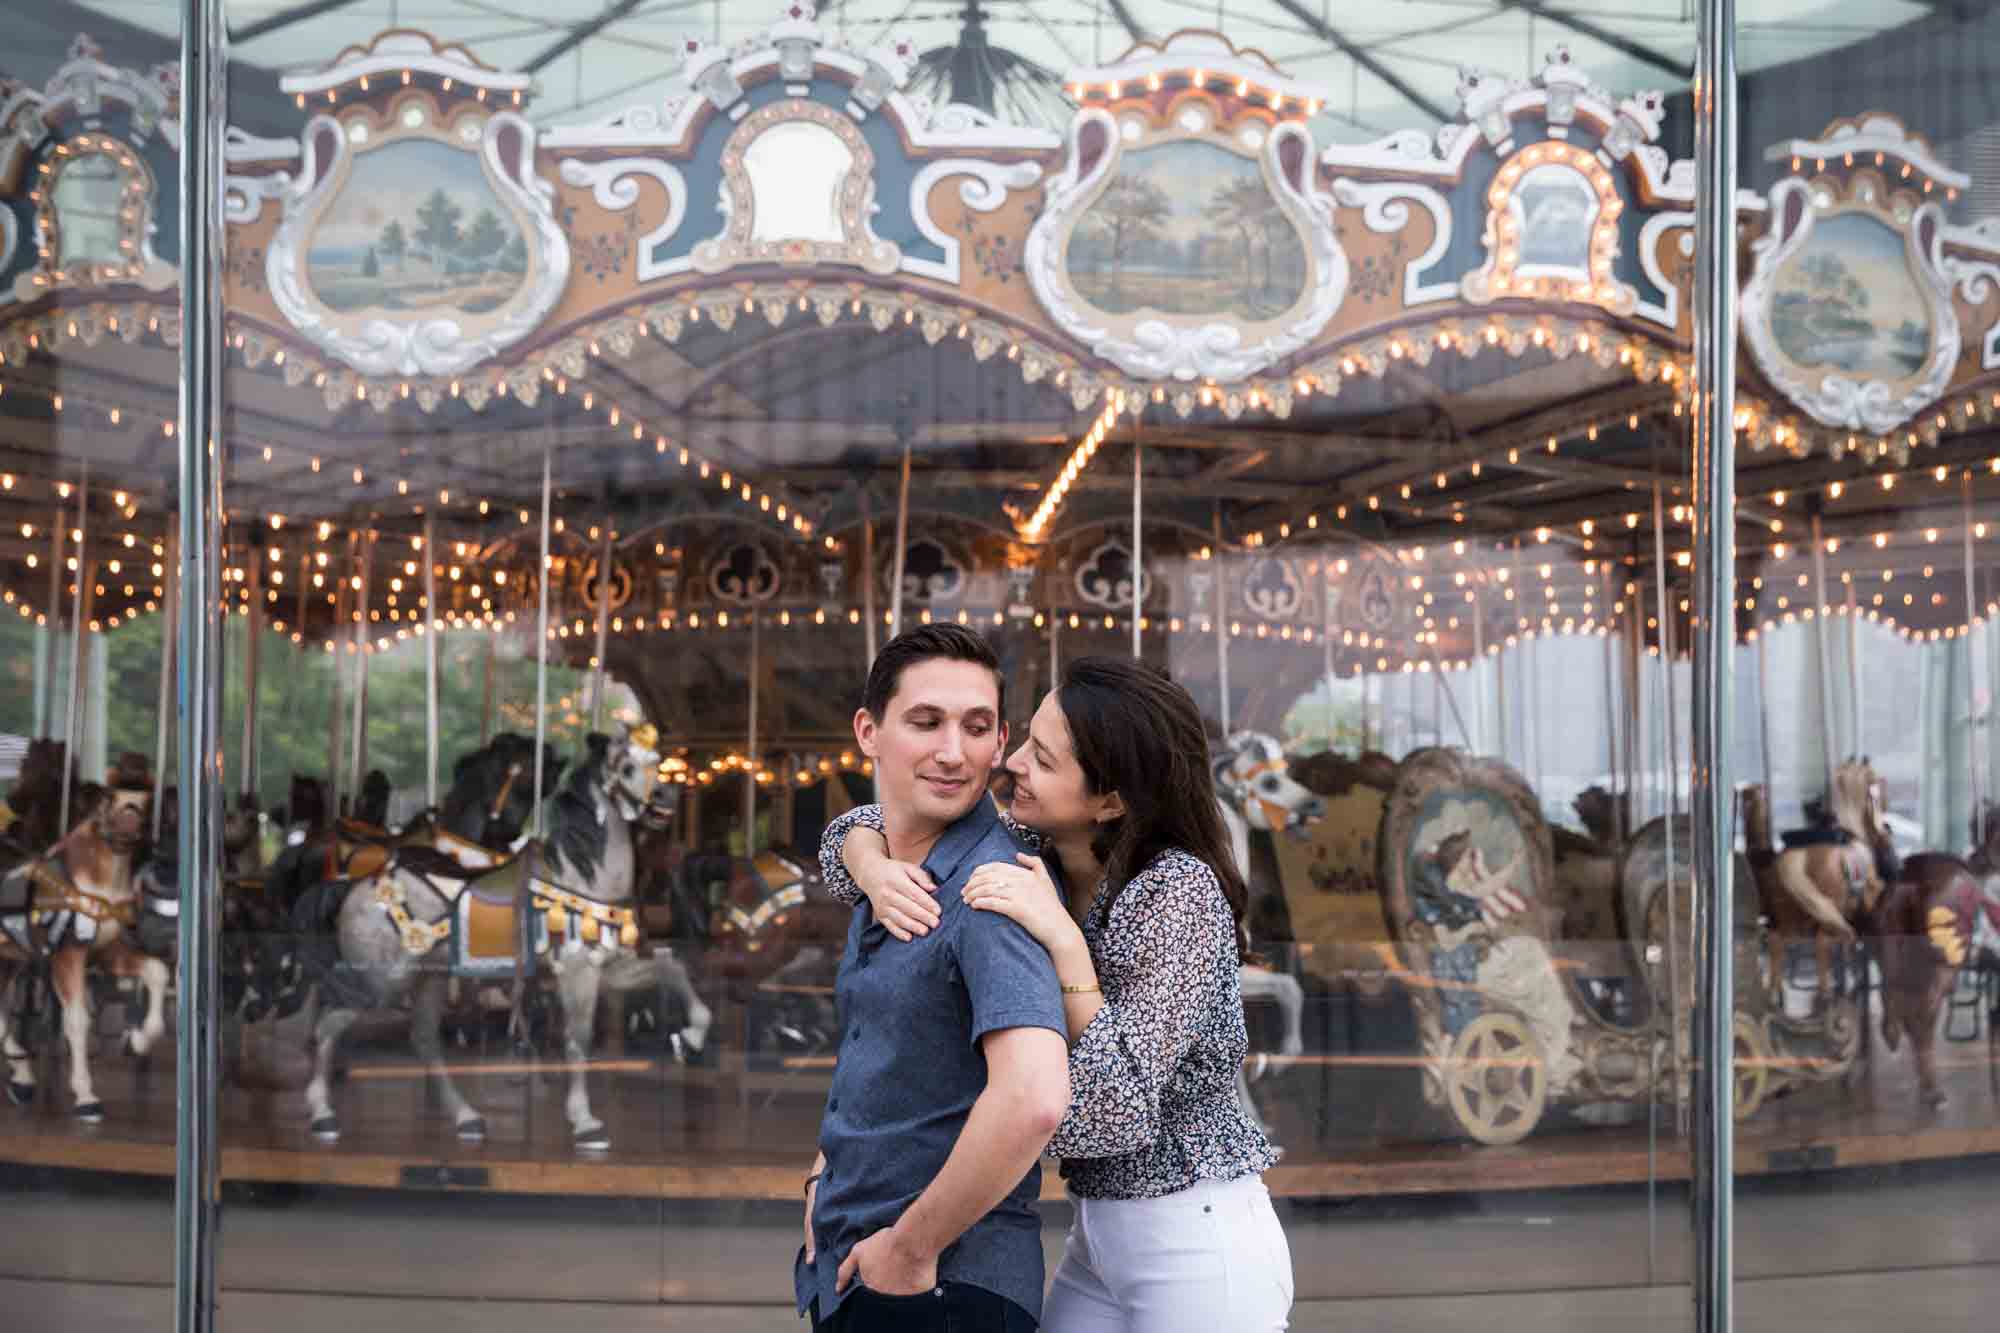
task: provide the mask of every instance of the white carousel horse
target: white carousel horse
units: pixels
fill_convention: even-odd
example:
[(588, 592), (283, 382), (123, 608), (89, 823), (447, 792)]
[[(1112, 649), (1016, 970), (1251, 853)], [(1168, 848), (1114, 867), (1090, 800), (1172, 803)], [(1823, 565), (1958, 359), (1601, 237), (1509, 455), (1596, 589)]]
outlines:
[(331, 1070), (339, 1039), (365, 1008), (383, 1008), (408, 994), (413, 1000), (412, 1038), (461, 1137), (476, 1140), (485, 1136), (485, 1119), (460, 1095), (443, 1063), (439, 1029), (447, 971), (460, 969), (483, 941), (486, 975), (514, 974), (519, 1004), (529, 961), (521, 952), (525, 944), (547, 958), (561, 1000), (570, 1083), (565, 1106), (576, 1147), (608, 1148), (609, 1136), (590, 1108), (584, 1070), (593, 1037), (596, 1001), (604, 970), (635, 945), (638, 933), (632, 909), (634, 862), (631, 823), (642, 815), (657, 779), (656, 735), (649, 725), (616, 740), (594, 735), (589, 759), (571, 774), (556, 794), (550, 835), (507, 862), (470, 880), (451, 859), (402, 848), (378, 874), (349, 888), (340, 904), (336, 932), (345, 985), (328, 987), (327, 1003), (315, 1026), (315, 1069), (305, 1092), (314, 1135), (337, 1139), (340, 1129), (328, 1094)]
[[(1240, 876), (1252, 893), (1251, 830), (1274, 834), (1299, 830), (1325, 813), (1324, 801), (1289, 775), (1288, 763), (1277, 740), (1260, 732), (1238, 731), (1229, 736), (1211, 760), (1220, 809)], [(1303, 1052), (1302, 1025), (1304, 994), (1295, 976), (1249, 962), (1239, 968), (1239, 981), (1244, 1000), (1267, 1000), (1277, 1005), (1284, 1023), (1278, 1054), (1294, 1058)], [(1239, 1101), (1255, 1121), (1265, 1124), (1250, 1096), (1247, 1077), (1239, 1070), (1236, 1082)], [(1259, 1077), (1270, 1067), (1269, 1057), (1261, 1052), (1254, 1059)]]
[[(171, 973), (165, 962), (141, 952), (133, 935), (139, 919), (140, 896), (133, 864), (148, 827), (151, 793), (138, 774), (121, 771), (76, 828), (44, 854), (13, 869), (0, 884), (0, 993), (6, 993), (15, 971), (44, 954), (49, 958), (51, 985), (60, 1006), (76, 1117), (92, 1124), (104, 1118), (87, 1063), (91, 1020), (86, 971), (93, 964), (120, 978), (138, 977), (147, 1000), (142, 1025), (126, 1034), (127, 1049), (143, 1057), (165, 1034), (164, 1000)], [(11, 1014), (0, 1004), (0, 1054), (7, 1066), (7, 1097), (18, 1105), (33, 1099), (35, 1084), (32, 1062), (11, 1026)]]

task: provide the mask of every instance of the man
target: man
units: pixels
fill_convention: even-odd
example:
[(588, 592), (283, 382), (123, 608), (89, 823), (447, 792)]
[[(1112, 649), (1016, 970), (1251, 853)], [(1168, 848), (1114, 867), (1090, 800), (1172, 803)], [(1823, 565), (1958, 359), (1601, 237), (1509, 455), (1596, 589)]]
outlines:
[(1001, 915), (967, 909), (959, 894), (977, 866), (1012, 862), (1018, 848), (985, 792), (1004, 751), (1003, 688), (996, 656), (979, 635), (951, 624), (900, 634), (876, 657), (854, 725), (860, 748), (872, 760), (891, 855), (924, 868), (937, 886), (938, 925), (921, 938), (896, 942), (864, 903), (854, 913), (836, 987), (845, 1030), (820, 1132), (821, 1153), (805, 1183), (806, 1236), (794, 1269), (798, 1306), (825, 1333), (973, 1330), (1013, 1333), (1036, 1328), (1044, 1287), (1038, 1209), (1040, 1154), (1068, 1107), (1067, 1046), (1059, 985), (1050, 958), (1025, 930)]

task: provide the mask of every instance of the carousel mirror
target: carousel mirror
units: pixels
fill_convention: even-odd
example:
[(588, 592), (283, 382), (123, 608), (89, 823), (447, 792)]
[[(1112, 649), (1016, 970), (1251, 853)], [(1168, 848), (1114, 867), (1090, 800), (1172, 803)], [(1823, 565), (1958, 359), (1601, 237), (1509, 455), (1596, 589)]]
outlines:
[(839, 135), (821, 125), (803, 121), (787, 121), (763, 130), (743, 152), (743, 170), (750, 183), (754, 220), (751, 238), (757, 242), (807, 241), (840, 244), (848, 236), (843, 220), (842, 189), (856, 164), (853, 153)]

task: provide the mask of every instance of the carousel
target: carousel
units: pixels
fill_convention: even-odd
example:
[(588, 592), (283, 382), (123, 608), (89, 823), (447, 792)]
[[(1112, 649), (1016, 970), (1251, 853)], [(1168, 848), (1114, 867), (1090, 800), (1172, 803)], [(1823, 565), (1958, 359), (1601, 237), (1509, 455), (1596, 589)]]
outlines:
[[(1135, 654), (1172, 672), (1208, 711), (1224, 812), (1253, 892), (1244, 1098), (1286, 1151), (1271, 1186), (1304, 1197), (1685, 1178), (1697, 930), (1688, 808), (1694, 170), (1670, 150), (1685, 98), (1605, 90), (1558, 45), (1529, 80), (1465, 70), (1444, 128), (1341, 143), (1324, 133), (1329, 92), (1213, 32), (1179, 32), (1061, 77), (1059, 127), (944, 97), (911, 40), (851, 41), (799, 3), (740, 45), (687, 41), (668, 96), (601, 119), (544, 123), (537, 79), (419, 30), (391, 29), (281, 77), (224, 144), (226, 725), (223, 1175), (376, 1188), (792, 1199), (841, 1034), (831, 991), (848, 915), (818, 884), (818, 834), (872, 787), (849, 723), (874, 650), (899, 628), (949, 618), (991, 637), (1018, 722), (1078, 654)], [(1993, 812), (2000, 498), (2000, 220), (1967, 216), (1974, 187), (1911, 126), (1863, 107), (1770, 145), (1740, 211), (1737, 683), (1743, 701), (1735, 1017), (1739, 1165), (1771, 1172), (2000, 1152), (2000, 812)], [(177, 534), (179, 90), (170, 69), (124, 68), (82, 36), (46, 86), (0, 86), (0, 594), (20, 667), (0, 909), (0, 1159), (170, 1176), (175, 1095), (161, 1069), (180, 895), (170, 712)]]

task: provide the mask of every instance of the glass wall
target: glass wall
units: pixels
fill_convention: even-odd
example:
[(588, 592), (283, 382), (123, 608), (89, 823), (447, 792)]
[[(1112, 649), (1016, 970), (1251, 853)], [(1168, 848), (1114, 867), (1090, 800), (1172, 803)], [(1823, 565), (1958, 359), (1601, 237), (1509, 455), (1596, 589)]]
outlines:
[[(1985, 888), (2000, 651), (1986, 618), (2000, 251), (1977, 77), (1985, 18), (1881, 3), (1826, 16), (1744, 4), (1737, 33), (1741, 250), (1725, 312), (1737, 334), (1735, 569), (1710, 567), (1693, 464), (1697, 323), (1692, 10), (1650, 1), (1616, 17), (1521, 6), (1407, 5), (1392, 18), (1297, 4), (549, 5), (231, 0), (222, 211), (221, 606), (219, 915), (221, 1080), (202, 1092), (220, 1124), (222, 1326), (436, 1319), (467, 1301), (501, 1327), (552, 1316), (787, 1329), (800, 1202), (844, 1029), (833, 986), (853, 911), (826, 892), (815, 857), (826, 824), (874, 794), (852, 723), (869, 660), (898, 628), (952, 620), (995, 646), (1014, 734), (1080, 656), (1140, 656), (1187, 687), (1204, 713), (1230, 847), (1250, 888), (1242, 1100), (1283, 1155), (1268, 1175), (1295, 1258), (1298, 1328), (1691, 1317), (1700, 1017), (1730, 1005), (1740, 1309), (1763, 1328), (1922, 1309), (1964, 1322), (1994, 1270), (1975, 1212), (1995, 1131), (2000, 898)], [(0, 1196), (25, 1219), (0, 1283), (47, 1327), (163, 1322), (173, 1275), (174, 1044), (146, 1016), (175, 936), (170, 645), (179, 645), (180, 107), (173, 8), (109, 0), (30, 15), (0, 106), (0, 507), (8, 508), (0, 752), (17, 867), (0, 886), (16, 1106), (0, 1108)], [(1732, 605), (1733, 775), (1695, 749), (1706, 649), (1696, 590), (1720, 573)], [(1694, 868), (1695, 803), (1718, 776), (1734, 782), (1734, 920), (1714, 930)], [(98, 872), (131, 893), (138, 950), (91, 935)], [(56, 991), (89, 944), (76, 1037), (95, 1083), (76, 1086)], [(1702, 952), (1718, 936), (1736, 963), (1733, 995), (1710, 994)], [(1052, 1171), (1042, 1209), (1052, 1263), (1072, 1212)], [(45, 855), (78, 822), (111, 860)]]

